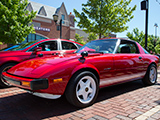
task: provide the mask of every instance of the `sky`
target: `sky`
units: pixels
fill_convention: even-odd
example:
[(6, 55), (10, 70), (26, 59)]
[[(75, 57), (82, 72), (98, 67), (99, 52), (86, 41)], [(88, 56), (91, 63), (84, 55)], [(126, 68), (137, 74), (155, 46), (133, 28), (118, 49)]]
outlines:
[[(137, 6), (136, 10), (133, 13), (134, 17), (131, 21), (127, 23), (128, 28), (129, 26), (128, 30), (125, 31), (121, 33), (116, 33), (117, 37), (126, 37), (127, 32), (132, 32), (134, 28), (138, 28), (139, 30), (144, 32), (145, 34), (145, 18), (146, 12), (145, 10), (141, 10), (141, 8), (140, 4), (142, 0), (132, 0), (131, 4), (130, 2), (130, 7), (133, 7), (135, 5)], [(155, 28), (154, 26), (156, 22), (158, 25), (157, 32), (157, 36), (160, 36), (160, 0), (148, 0), (149, 2), (149, 8), (148, 25), (148, 34), (151, 35), (155, 35)], [(68, 13), (68, 15), (71, 11), (73, 15), (73, 9), (75, 9), (79, 12), (83, 11), (82, 10), (82, 4), (87, 2), (87, 0), (30, 0), (32, 1), (43, 4), (57, 8), (61, 6), (62, 2), (64, 2), (66, 9)]]

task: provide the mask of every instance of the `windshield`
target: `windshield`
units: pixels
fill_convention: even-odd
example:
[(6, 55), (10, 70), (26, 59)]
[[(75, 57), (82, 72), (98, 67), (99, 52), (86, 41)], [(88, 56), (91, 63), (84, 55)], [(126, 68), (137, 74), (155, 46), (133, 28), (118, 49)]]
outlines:
[(28, 47), (29, 47), (38, 41), (37, 39), (36, 41), (28, 42), (20, 45), (11, 49), (8, 50), (10, 51), (23, 50), (27, 48)]
[(115, 48), (117, 41), (117, 39), (105, 39), (101, 40), (97, 40), (89, 42), (78, 50), (76, 53), (80, 53), (84, 51), (93, 52), (97, 52), (110, 53), (114, 53), (112, 52), (116, 49)]
[(19, 46), (20, 45), (13, 45), (15, 46), (11, 46), (1, 49), (0, 51), (9, 51), (9, 50)]

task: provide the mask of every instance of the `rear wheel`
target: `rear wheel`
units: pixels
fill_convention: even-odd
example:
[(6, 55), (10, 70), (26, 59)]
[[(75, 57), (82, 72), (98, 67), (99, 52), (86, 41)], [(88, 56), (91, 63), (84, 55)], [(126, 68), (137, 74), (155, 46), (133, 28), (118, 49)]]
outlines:
[(8, 70), (15, 65), (17, 64), (15, 63), (9, 63), (2, 65), (0, 68), (0, 86), (5, 87), (9, 87), (11, 85), (9, 84), (2, 79), (2, 72), (4, 72)]
[(157, 69), (156, 65), (152, 64), (148, 67), (148, 68), (147, 72), (145, 76), (142, 81), (144, 81), (142, 82), (146, 85), (152, 85), (156, 83), (157, 81)]
[(65, 95), (68, 101), (72, 104), (78, 107), (85, 107), (93, 104), (97, 97), (99, 89), (98, 83), (98, 79), (97, 78), (93, 73), (88, 71), (83, 71), (85, 72), (82, 72), (78, 74), (74, 75), (68, 84), (67, 88), (66, 89)]

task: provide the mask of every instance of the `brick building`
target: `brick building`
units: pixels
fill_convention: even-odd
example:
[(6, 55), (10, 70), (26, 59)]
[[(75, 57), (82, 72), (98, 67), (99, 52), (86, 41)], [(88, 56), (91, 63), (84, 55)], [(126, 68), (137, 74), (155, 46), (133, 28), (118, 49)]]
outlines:
[[(75, 34), (74, 21), (74, 15), (71, 14), (71, 12), (68, 16), (65, 6), (63, 2), (60, 7), (56, 8), (42, 4), (30, 1), (26, 9), (30, 11), (37, 11), (36, 16), (36, 18), (34, 18), (32, 24), (34, 25), (35, 31), (37, 33), (33, 34), (29, 34), (25, 41), (23, 42), (27, 42), (32, 41), (37, 39), (52, 38), (58, 38), (60, 37), (59, 24), (61, 18), (62, 20), (62, 38), (65, 39), (74, 39)], [(53, 20), (53, 15), (58, 13), (59, 19), (57, 22), (57, 25)]]
[[(32, 24), (34, 25), (35, 31), (37, 33), (33, 34), (29, 34), (26, 38), (24, 42), (23, 40), (23, 43), (32, 41), (40, 39), (53, 38), (60, 38), (59, 24), (61, 18), (62, 20), (62, 39), (74, 39), (75, 35), (74, 14), (73, 16), (71, 12), (68, 16), (65, 6), (63, 2), (60, 7), (56, 8), (42, 4), (30, 1), (26, 8), (26, 10), (32, 11), (37, 11), (36, 16), (32, 21), (33, 21)], [(57, 25), (53, 20), (53, 15), (58, 13), (59, 19), (57, 22)], [(8, 45), (0, 45), (0, 49), (1, 49), (7, 46)]]

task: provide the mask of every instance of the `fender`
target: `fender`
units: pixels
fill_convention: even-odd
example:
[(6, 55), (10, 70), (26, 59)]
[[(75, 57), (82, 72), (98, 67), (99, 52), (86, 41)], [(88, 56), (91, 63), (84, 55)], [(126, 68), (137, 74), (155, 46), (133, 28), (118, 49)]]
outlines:
[(153, 63), (155, 63), (157, 67), (158, 65), (158, 64), (156, 60), (150, 60), (148, 66), (148, 68), (150, 64), (151, 65)]
[[(158, 57), (154, 57), (153, 55), (148, 54), (144, 56), (142, 53), (142, 57), (144, 58), (144, 63), (143, 61), (144, 66), (145, 67), (143, 67), (146, 72), (148, 68), (151, 64), (156, 64), (154, 65), (158, 66), (158, 61), (159, 61)], [(149, 58), (150, 58), (150, 59), (149, 60)], [(152, 59), (151, 60), (151, 58), (152, 58)]]
[(91, 64), (82, 64), (73, 69), (72, 74), (71, 72), (71, 76), (76, 72), (82, 69), (86, 68), (90, 68), (96, 71), (100, 77), (100, 74), (97, 68)]
[(17, 57), (3, 57), (5, 58), (1, 58), (0, 65), (0, 66), (6, 63), (10, 62), (14, 62), (18, 63), (23, 61), (24, 60)]

